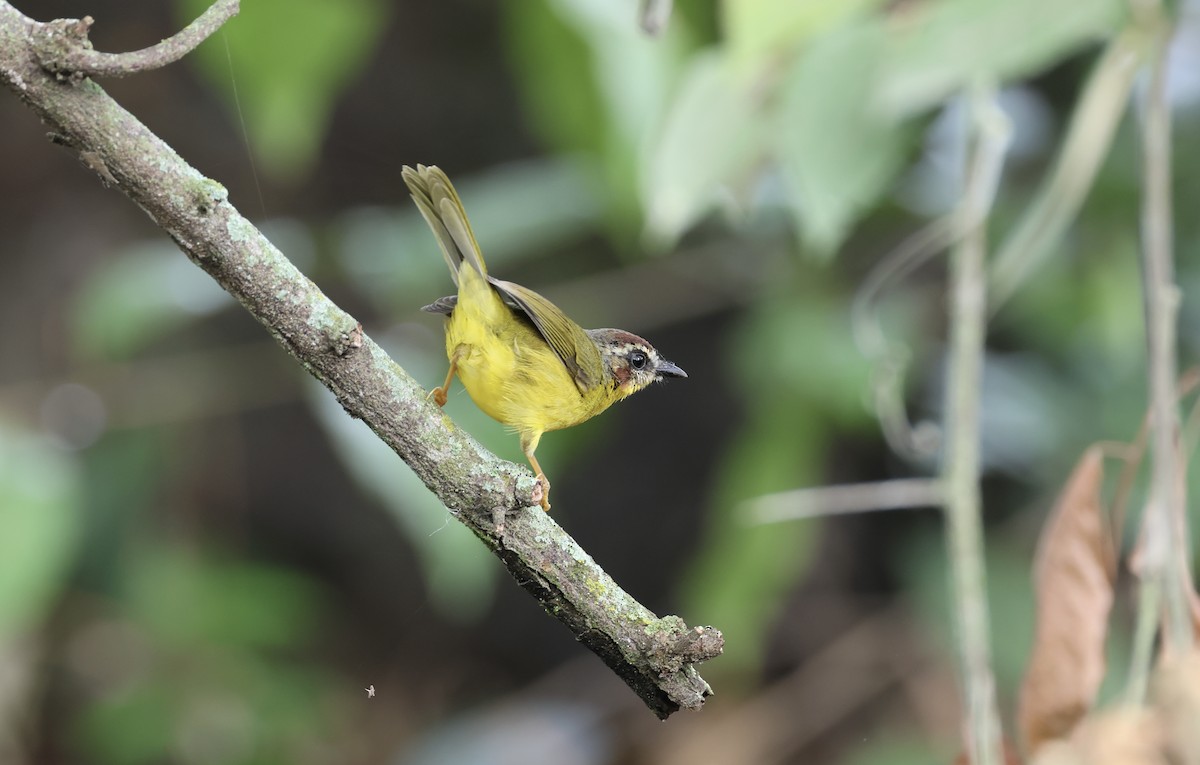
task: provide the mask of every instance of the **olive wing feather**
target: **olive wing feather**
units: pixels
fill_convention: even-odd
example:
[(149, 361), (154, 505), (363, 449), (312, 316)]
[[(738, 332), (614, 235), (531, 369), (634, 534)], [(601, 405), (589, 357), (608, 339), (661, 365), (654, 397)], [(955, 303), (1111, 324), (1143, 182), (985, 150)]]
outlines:
[(582, 393), (598, 384), (603, 363), (596, 345), (581, 327), (564, 314), (561, 310), (547, 299), (534, 291), (517, 284), (489, 277), (491, 284), (500, 291), (506, 302), (514, 302), (525, 313), (571, 374)]
[[(497, 290), (506, 305), (528, 318), (538, 332), (552, 348), (571, 374), (581, 392), (586, 391), (598, 382), (588, 369), (601, 369), (601, 360), (593, 342), (586, 332), (568, 318), (555, 306), (539, 294), (519, 285), (489, 277), (489, 281)], [(458, 302), (458, 295), (448, 295), (422, 307), (422, 311), (450, 316)]]

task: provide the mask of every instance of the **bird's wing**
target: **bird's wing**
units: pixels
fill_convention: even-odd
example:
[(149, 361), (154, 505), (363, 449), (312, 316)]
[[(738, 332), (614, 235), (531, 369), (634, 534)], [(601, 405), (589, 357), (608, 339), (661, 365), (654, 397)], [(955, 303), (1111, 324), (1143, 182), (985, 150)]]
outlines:
[(547, 299), (534, 291), (517, 284), (489, 277), (489, 282), (500, 292), (506, 303), (514, 303), (532, 322), (540, 334), (555, 352), (571, 374), (582, 393), (600, 383), (597, 375), (602, 372), (603, 363), (596, 345), (581, 327)]

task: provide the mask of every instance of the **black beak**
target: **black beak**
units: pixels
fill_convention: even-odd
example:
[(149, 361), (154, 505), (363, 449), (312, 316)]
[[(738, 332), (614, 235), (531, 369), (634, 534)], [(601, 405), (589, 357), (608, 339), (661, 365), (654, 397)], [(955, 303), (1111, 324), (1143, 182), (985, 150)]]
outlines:
[(664, 360), (659, 360), (655, 368), (658, 375), (682, 378), (687, 378), (688, 376), (686, 372), (672, 362)]

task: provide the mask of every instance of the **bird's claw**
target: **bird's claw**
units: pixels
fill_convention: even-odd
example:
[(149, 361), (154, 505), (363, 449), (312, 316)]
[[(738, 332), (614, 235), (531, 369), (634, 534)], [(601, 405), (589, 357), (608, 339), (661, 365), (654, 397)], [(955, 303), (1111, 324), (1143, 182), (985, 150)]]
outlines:
[(447, 391), (442, 387), (438, 387), (429, 392), (428, 398), (431, 398), (437, 406), (444, 407), (447, 401)]
[[(543, 473), (539, 473), (535, 476), (535, 480), (539, 483), (541, 490), (540, 495), (540, 505), (545, 512), (549, 512), (551, 508), (549, 500), (550, 483)], [(538, 501), (538, 492), (535, 491), (534, 500)]]

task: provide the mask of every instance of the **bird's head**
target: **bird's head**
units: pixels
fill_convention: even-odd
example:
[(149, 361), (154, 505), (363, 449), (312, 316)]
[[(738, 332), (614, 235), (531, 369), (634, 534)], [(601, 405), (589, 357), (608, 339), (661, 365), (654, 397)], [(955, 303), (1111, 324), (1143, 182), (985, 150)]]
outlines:
[(599, 349), (605, 370), (606, 388), (610, 389), (617, 399), (625, 398), (655, 382), (661, 381), (668, 377), (686, 378), (687, 374), (678, 366), (662, 357), (652, 345), (644, 339), (626, 331), (615, 329), (586, 330)]

